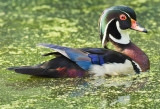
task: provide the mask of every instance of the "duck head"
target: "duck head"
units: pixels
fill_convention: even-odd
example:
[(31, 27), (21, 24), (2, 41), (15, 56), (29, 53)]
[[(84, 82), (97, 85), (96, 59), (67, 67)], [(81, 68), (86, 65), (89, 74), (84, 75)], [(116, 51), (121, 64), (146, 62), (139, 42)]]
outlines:
[(147, 30), (142, 27), (137, 23), (136, 19), (136, 15), (133, 9), (130, 8), (126, 6), (115, 6), (110, 8), (109, 8), (105, 10), (104, 11), (101, 16), (99, 21), (99, 25), (100, 37), (102, 42), (102, 46), (105, 47), (108, 41), (111, 40), (117, 43), (122, 44), (128, 44), (130, 43), (130, 39), (128, 34), (127, 29), (132, 29), (143, 32), (147, 32)]
[(113, 7), (106, 9), (102, 14), (99, 21), (99, 28), (101, 41), (104, 48), (107, 48), (106, 44), (107, 44), (109, 40), (115, 47), (117, 51), (124, 54), (128, 56), (132, 59), (142, 72), (149, 70), (150, 66), (149, 60), (147, 56), (143, 51), (130, 41), (129, 35), (127, 31), (129, 29), (137, 30), (138, 31), (147, 33), (147, 30), (139, 25), (136, 20), (136, 15), (134, 11), (134, 10), (127, 6), (113, 6)]

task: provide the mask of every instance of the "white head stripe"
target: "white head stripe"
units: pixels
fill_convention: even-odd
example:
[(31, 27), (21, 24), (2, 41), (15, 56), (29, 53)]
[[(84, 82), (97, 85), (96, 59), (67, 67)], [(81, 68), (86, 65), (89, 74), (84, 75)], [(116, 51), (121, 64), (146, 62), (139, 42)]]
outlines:
[(105, 28), (105, 30), (102, 41), (102, 47), (106, 46), (105, 45), (105, 41), (107, 36), (106, 37), (108, 27), (109, 25), (114, 19), (111, 19), (108, 23)]
[(129, 14), (124, 11), (119, 10), (122, 12), (128, 15), (129, 18), (131, 18)]

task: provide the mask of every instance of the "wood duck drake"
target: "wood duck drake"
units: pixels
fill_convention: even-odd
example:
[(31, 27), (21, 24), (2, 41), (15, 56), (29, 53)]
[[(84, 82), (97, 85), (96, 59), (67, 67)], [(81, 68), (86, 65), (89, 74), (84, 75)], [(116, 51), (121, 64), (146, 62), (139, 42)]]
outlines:
[[(50, 48), (56, 51), (56, 52), (49, 53), (44, 55), (45, 56), (52, 55), (56, 56), (55, 58), (41, 64), (33, 66), (28, 66), (16, 67), (8, 68), (8, 70), (13, 70), (18, 73), (38, 76), (47, 77), (59, 78), (60, 77), (84, 77), (92, 75), (96, 76), (113, 75), (121, 75), (138, 74), (141, 72), (145, 72), (149, 70), (150, 69), (150, 65), (149, 60), (147, 56), (143, 51), (130, 41), (129, 35), (128, 34), (126, 30), (128, 29), (132, 29), (137, 30), (143, 32), (147, 32), (147, 30), (141, 27), (136, 21), (136, 15), (133, 9), (130, 8), (126, 6), (115, 6), (108, 9), (104, 10), (100, 18), (99, 23), (100, 36), (103, 48), (74, 48), (64, 47), (52, 44), (48, 44), (44, 43), (37, 45)], [(115, 51), (108, 49), (106, 45), (109, 41), (115, 46), (116, 50), (117, 51)]]

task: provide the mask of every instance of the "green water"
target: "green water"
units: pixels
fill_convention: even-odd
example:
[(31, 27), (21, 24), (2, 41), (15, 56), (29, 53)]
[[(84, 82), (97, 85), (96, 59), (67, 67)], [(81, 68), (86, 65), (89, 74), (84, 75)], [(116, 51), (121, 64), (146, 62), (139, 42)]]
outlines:
[[(5, 109), (107, 109), (113, 108), (116, 109), (127, 109), (125, 108), (134, 109), (159, 109), (160, 107), (160, 42), (159, 44), (160, 38), (160, 1), (158, 0), (80, 0), (15, 0), (0, 0), (0, 78), (0, 108)], [(37, 43), (51, 43), (64, 46), (80, 48), (81, 47), (101, 47), (98, 30), (98, 19), (104, 9), (116, 5), (126, 5), (136, 10), (138, 22), (147, 29), (150, 30), (148, 34), (138, 32), (129, 29), (131, 40), (148, 55), (151, 63), (151, 70), (144, 74), (137, 75), (130, 77), (94, 78), (80, 78), (72, 79), (74, 78), (67, 79), (41, 78), (18, 74), (14, 72), (6, 70), (6, 67), (38, 64), (53, 58), (51, 57), (41, 57), (42, 54), (50, 52), (52, 50), (36, 46)], [(112, 48), (111, 44), (109, 47)]]

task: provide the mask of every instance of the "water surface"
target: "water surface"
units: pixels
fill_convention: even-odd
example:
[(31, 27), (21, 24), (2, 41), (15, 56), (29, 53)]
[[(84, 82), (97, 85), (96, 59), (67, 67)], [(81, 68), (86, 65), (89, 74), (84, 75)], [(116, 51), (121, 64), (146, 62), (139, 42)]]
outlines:
[[(160, 4), (159, 0), (117, 0), (85, 0), (81, 1), (77, 0), (33, 0), (31, 1), (27, 0), (1, 0), (0, 3), (0, 77), (0, 107), (3, 109), (53, 109), (77, 109), (82, 109), (86, 108), (91, 109), (99, 109), (112, 108), (116, 109), (125, 108), (131, 108), (136, 109), (141, 108), (160, 108), (160, 42), (160, 24), (159, 20), (160, 16)], [(51, 43), (63, 46), (79, 48), (82, 47), (101, 47), (98, 30), (98, 19), (104, 9), (116, 5), (126, 5), (136, 10), (138, 22), (147, 29), (150, 30), (148, 34), (138, 32), (129, 29), (131, 40), (148, 55), (151, 63), (151, 70), (147, 73), (138, 75), (125, 77), (99, 78), (75, 78), (77, 79), (69, 78), (60, 79), (48, 78), (41, 78), (25, 75), (17, 74), (13, 72), (6, 70), (6, 67), (38, 64), (53, 58), (52, 56), (46, 57), (41, 57), (42, 54), (50, 52), (52, 50), (36, 46), (37, 43)], [(109, 48), (114, 48), (110, 45), (109, 43)]]

